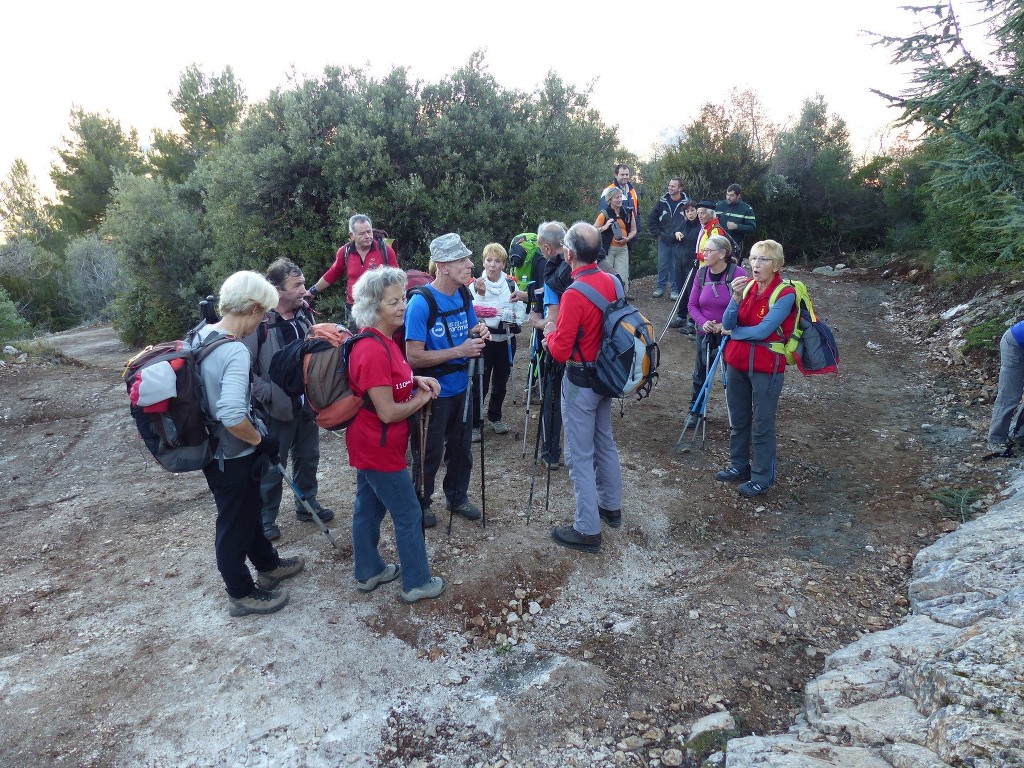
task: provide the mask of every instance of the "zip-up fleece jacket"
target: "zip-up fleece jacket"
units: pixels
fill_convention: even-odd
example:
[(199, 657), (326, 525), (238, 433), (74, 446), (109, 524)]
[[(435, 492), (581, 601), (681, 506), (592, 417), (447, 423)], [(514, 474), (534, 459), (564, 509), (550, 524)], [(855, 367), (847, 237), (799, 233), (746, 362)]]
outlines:
[(730, 204), (723, 200), (718, 202), (715, 207), (716, 215), (723, 228), (728, 230), (728, 223), (733, 222), (737, 225), (737, 229), (729, 230), (732, 237), (741, 245), (744, 237), (754, 233), (756, 229), (756, 221), (753, 209), (741, 199), (734, 204)]
[[(271, 382), (269, 374), (270, 363), (275, 353), (284, 346), (282, 342), (283, 333), (278, 324), (289, 324), (272, 308), (267, 314), (266, 325), (262, 323), (255, 331), (243, 340), (253, 358), (253, 370), (252, 395), (270, 417), (280, 421), (292, 421), (301, 408), (298, 398), (291, 398), (278, 386)], [(294, 318), (298, 327), (298, 338), (302, 340), (312, 323), (303, 312), (296, 312)], [(260, 337), (265, 333), (265, 337), (261, 342)]]
[(690, 201), (685, 194), (681, 195), (678, 201), (673, 201), (666, 192), (648, 214), (648, 223), (651, 233), (667, 244), (676, 244), (675, 231), (681, 231), (686, 221), (683, 206)]

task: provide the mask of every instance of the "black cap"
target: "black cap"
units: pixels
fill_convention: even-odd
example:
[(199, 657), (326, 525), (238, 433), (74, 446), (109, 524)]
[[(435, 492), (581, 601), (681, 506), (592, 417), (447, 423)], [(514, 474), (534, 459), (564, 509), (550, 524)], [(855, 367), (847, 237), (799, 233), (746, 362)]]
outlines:
[(699, 208), (707, 208), (713, 210), (715, 209), (715, 203), (707, 198), (703, 198), (695, 205)]

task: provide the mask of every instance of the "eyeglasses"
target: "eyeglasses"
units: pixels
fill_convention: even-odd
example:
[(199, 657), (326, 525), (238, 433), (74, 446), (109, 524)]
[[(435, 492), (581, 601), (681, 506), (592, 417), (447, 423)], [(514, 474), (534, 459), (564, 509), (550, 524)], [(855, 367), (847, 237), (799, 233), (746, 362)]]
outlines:
[(714, 248), (705, 248), (703, 251), (704, 254), (719, 252), (724, 252), (724, 249)]
[(751, 263), (755, 262), (766, 263), (775, 261), (772, 257), (760, 256), (752, 256), (748, 258)]

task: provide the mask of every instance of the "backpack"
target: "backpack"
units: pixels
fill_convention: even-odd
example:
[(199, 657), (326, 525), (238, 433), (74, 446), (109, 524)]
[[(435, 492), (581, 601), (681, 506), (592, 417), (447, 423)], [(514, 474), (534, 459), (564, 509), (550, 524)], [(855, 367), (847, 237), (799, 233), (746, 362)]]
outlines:
[(310, 327), (304, 340), (291, 342), (274, 354), (269, 370), (270, 379), (292, 397), (303, 396), (319, 427), (330, 430), (342, 430), (348, 426), (362, 408), (374, 409), (368, 395), (357, 396), (351, 390), (348, 374), (348, 365), (352, 348), (359, 339), (371, 337), (383, 344), (379, 337), (368, 331), (353, 334), (344, 326), (333, 323), (319, 323)]
[[(407, 291), (407, 296), (410, 300), (415, 294), (424, 298), (428, 306), (428, 315), (425, 327), (428, 335), (439, 318), (443, 321), (446, 336), (450, 346), (454, 346), (450, 330), (446, 319), (462, 313), (467, 313), (472, 303), (472, 296), (467, 286), (459, 286), (458, 292), (463, 301), (463, 305), (442, 313), (431, 291), (427, 286), (420, 286)], [(414, 370), (415, 375), (426, 375), (434, 377), (439, 377), (463, 370), (468, 366), (467, 362), (460, 363), (448, 362), (431, 368), (419, 368)]]
[(518, 288), (525, 291), (532, 276), (535, 260), (540, 252), (539, 244), (535, 233), (522, 233), (515, 236), (511, 242), (508, 251), (511, 273), (515, 278)]
[(197, 336), (198, 327), (187, 334), (185, 340), (176, 340), (149, 346), (128, 361), (122, 374), (130, 401), (130, 411), (142, 440), (161, 466), (174, 473), (200, 470), (213, 460), (219, 422), (210, 418), (205, 388), (200, 371), (201, 361), (220, 345), (237, 340), (233, 336), (216, 332), (201, 340)]
[[(800, 280), (783, 279), (773, 292), (769, 300), (769, 311), (783, 289), (788, 285), (794, 289), (796, 296), (795, 308), (798, 313), (797, 321), (792, 334), (785, 342), (753, 342), (765, 345), (776, 354), (785, 354), (787, 364), (794, 364), (806, 376), (833, 373), (838, 374), (840, 355), (833, 331), (824, 321), (819, 319), (815, 311), (806, 285)], [(752, 280), (745, 289), (745, 293), (753, 287)]]
[[(602, 312), (602, 338), (592, 377), (592, 387), (599, 395), (622, 398), (634, 393), (641, 399), (649, 394), (658, 377), (657, 369), (660, 362), (660, 353), (652, 323), (625, 300), (620, 282), (614, 281), (617, 300), (610, 302), (598, 291), (578, 278), (599, 271), (595, 266), (592, 270), (581, 272), (567, 290), (577, 290)], [(578, 353), (582, 327), (573, 347)]]
[[(734, 278), (738, 264), (730, 262), (725, 271), (725, 275), (722, 281), (727, 287)], [(698, 294), (702, 291), (706, 281), (708, 267), (702, 266), (698, 271), (697, 275), (698, 289)]]

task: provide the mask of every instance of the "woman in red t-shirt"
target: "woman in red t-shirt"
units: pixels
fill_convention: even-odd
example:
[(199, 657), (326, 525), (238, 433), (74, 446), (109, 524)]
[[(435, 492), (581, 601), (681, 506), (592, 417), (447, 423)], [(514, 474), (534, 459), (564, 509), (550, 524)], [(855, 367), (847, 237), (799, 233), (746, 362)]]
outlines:
[[(358, 471), (352, 528), (354, 568), (359, 590), (368, 592), (402, 575), (402, 599), (410, 603), (440, 595), (445, 590), (445, 580), (431, 574), (426, 553), (421, 509), (405, 460), (409, 431), (407, 419), (440, 394), (440, 385), (435, 378), (415, 376), (393, 337), (404, 323), (406, 308), (406, 277), (404, 271), (388, 266), (365, 272), (354, 285), (352, 317), (356, 324), (374, 336), (352, 344), (349, 362), (349, 382), (354, 394), (370, 398), (345, 431), (350, 464)], [(386, 564), (379, 553), (380, 525), (389, 510), (394, 524), (399, 564)]]
[(749, 259), (750, 277), (737, 276), (731, 281), (732, 298), (717, 329), (730, 338), (722, 354), (726, 367), (726, 394), (730, 417), (730, 466), (716, 473), (715, 478), (723, 482), (740, 482), (738, 493), (749, 498), (765, 493), (775, 481), (776, 413), (783, 382), (786, 359), (781, 347), (792, 334), (796, 319), (794, 288), (781, 280), (784, 256), (782, 245), (772, 240), (764, 240), (753, 245)]

